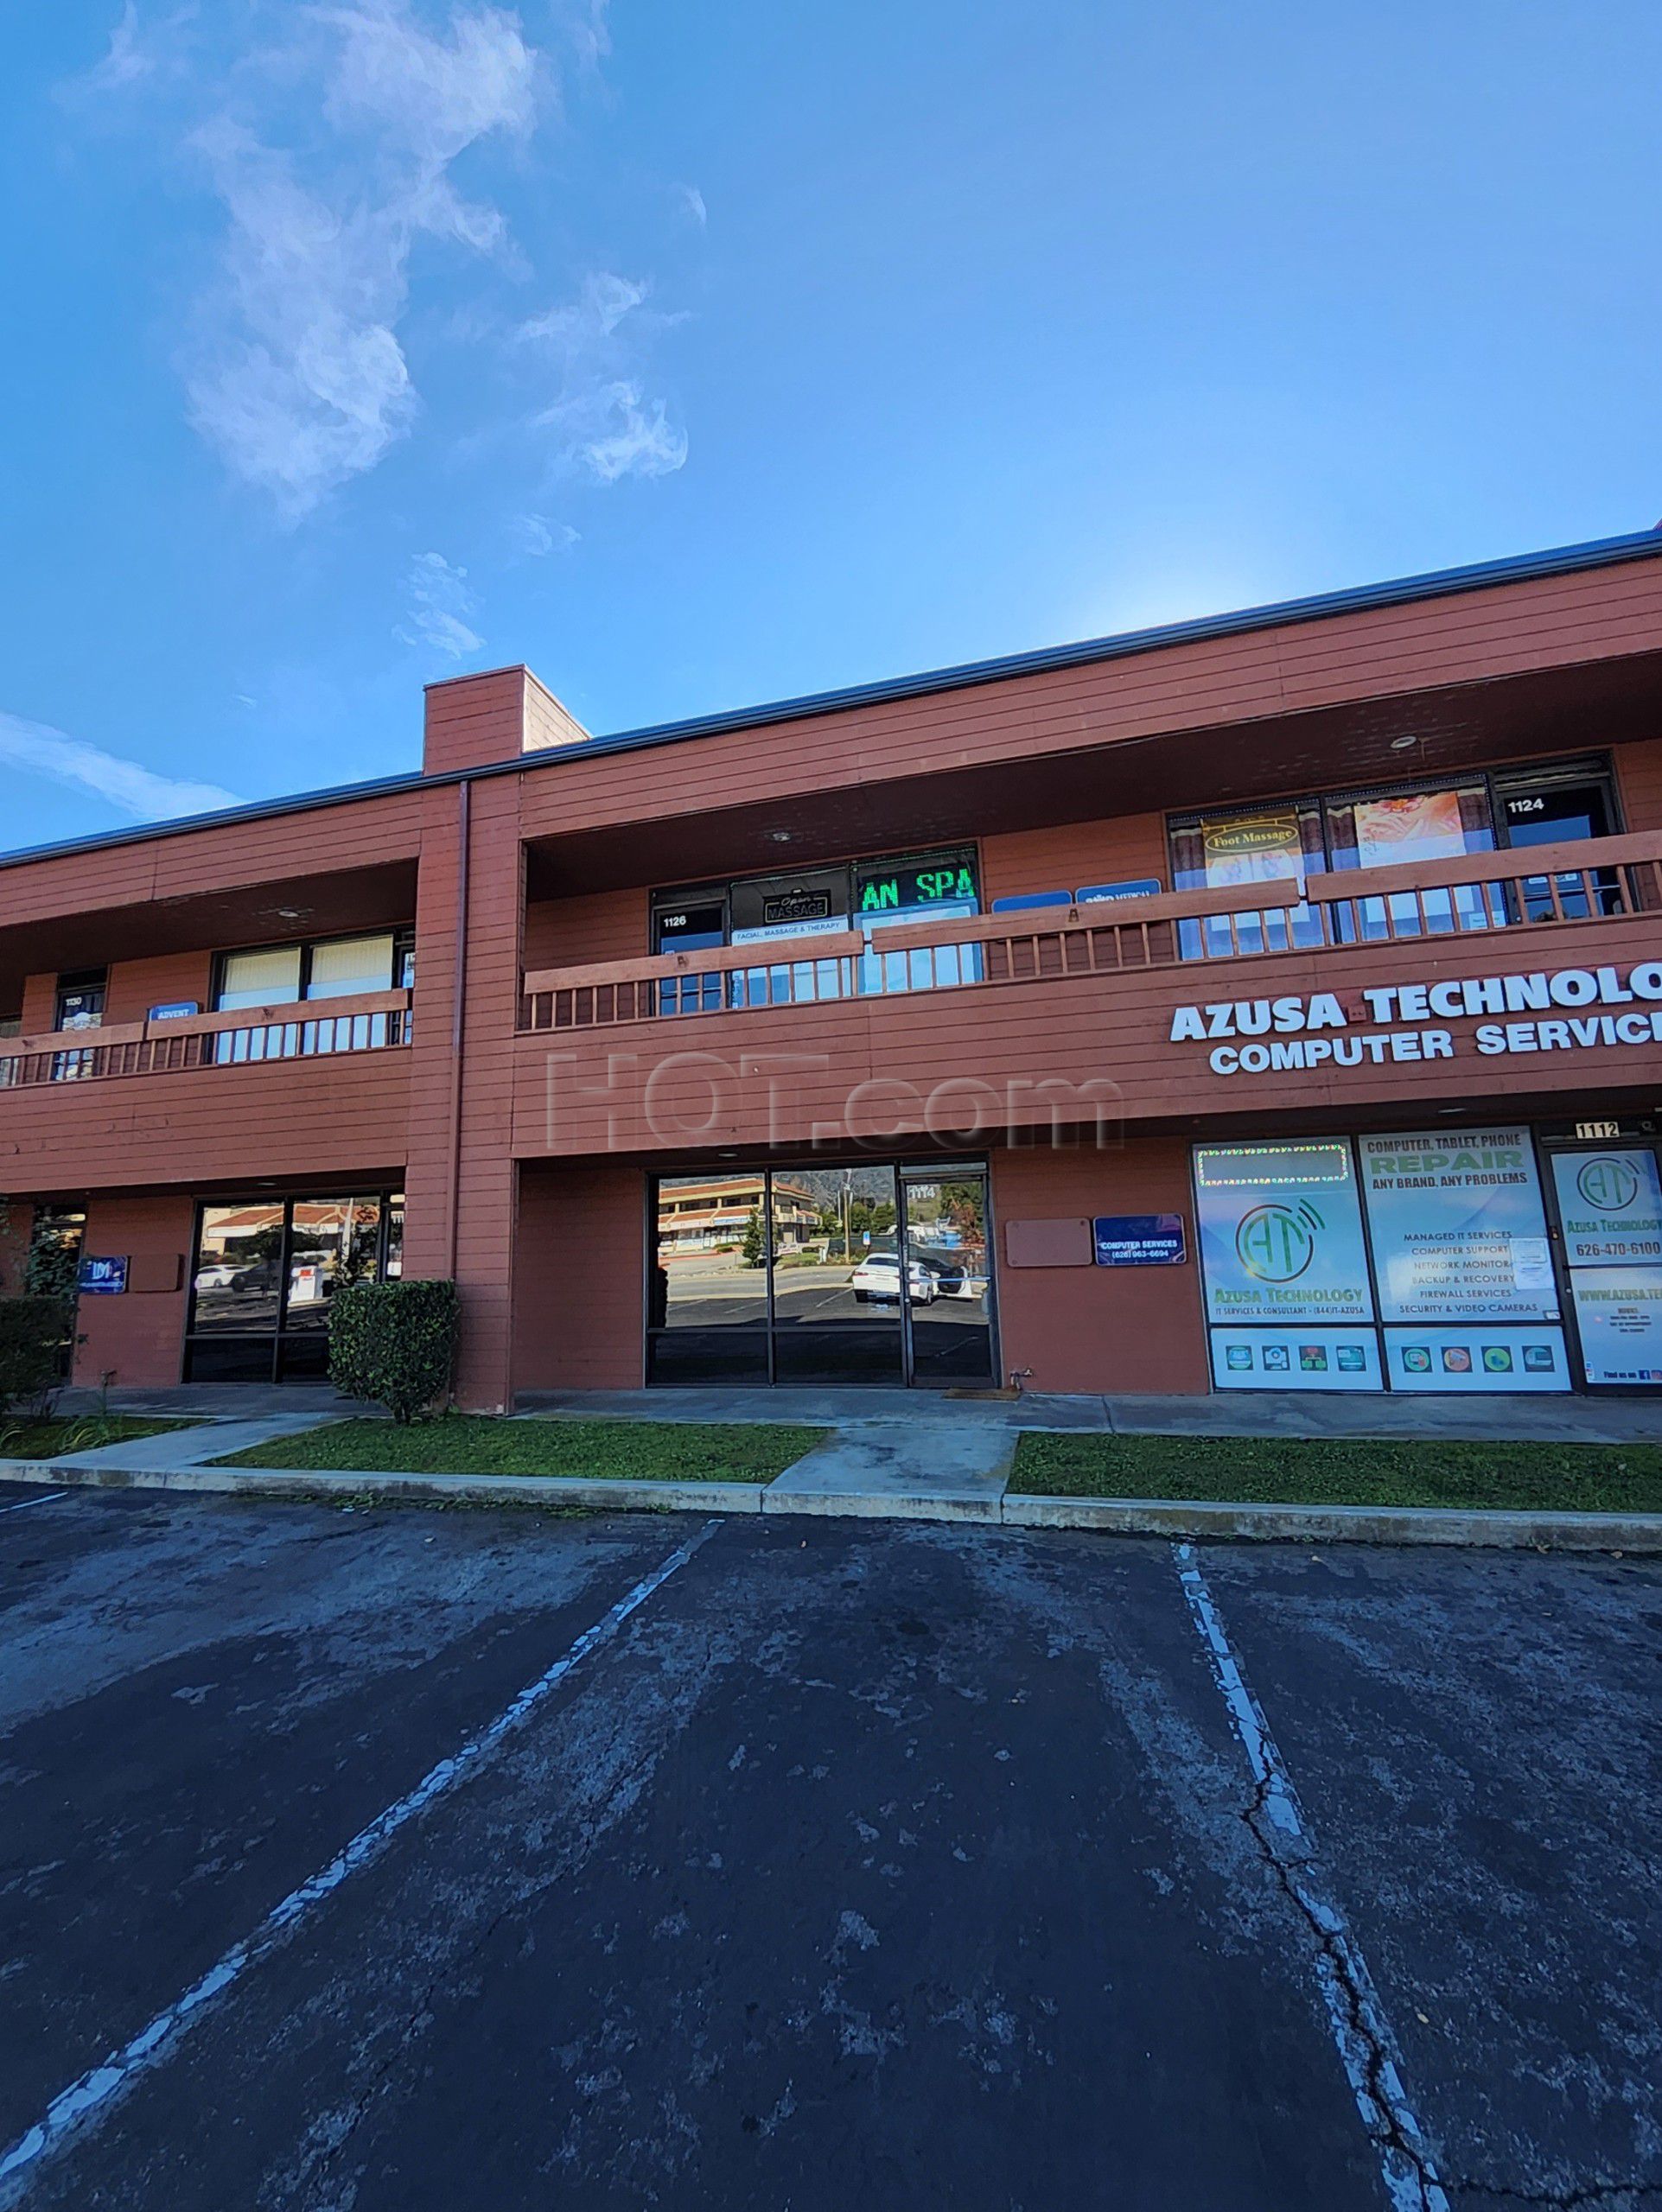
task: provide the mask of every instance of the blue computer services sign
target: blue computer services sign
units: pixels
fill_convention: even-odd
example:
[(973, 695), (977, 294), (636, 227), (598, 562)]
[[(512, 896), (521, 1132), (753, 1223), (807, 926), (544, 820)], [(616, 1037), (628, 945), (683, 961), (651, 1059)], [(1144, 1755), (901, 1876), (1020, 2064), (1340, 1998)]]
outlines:
[(1176, 1264), (1186, 1261), (1185, 1226), (1181, 1214), (1162, 1214), (1149, 1216), (1098, 1217), (1093, 1219), (1094, 1255), (1097, 1265), (1111, 1267)]

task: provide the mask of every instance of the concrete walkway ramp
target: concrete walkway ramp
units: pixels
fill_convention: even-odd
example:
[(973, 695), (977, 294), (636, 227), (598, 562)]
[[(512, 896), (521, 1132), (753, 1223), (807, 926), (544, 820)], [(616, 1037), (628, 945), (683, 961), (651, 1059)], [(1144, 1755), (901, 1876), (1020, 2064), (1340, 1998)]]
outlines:
[(930, 1518), (997, 1521), (1016, 1441), (1014, 1430), (914, 1421), (906, 1422), (856, 1422), (845, 1425), (786, 1470), (762, 1493), (763, 1511), (903, 1517), (908, 1499)]

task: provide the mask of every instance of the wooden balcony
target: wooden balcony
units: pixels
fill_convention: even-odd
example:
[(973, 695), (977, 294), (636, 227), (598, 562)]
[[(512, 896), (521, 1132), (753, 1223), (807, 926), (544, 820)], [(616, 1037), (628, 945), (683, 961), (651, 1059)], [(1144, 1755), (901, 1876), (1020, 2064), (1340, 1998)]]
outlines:
[(1302, 877), (1232, 889), (1161, 895), (877, 930), (774, 942), (763, 959), (748, 946), (526, 973), (519, 1024), (522, 1031), (560, 1030), (659, 1019), (717, 1015), (790, 1004), (1097, 975), (1320, 950), (1341, 957), (1367, 945), (1410, 942), (1417, 947), (1504, 930), (1535, 932), (1662, 913), (1662, 834), (1535, 848), (1442, 862)]
[(0, 1180), (8, 1193), (280, 1179), (400, 1166), (404, 1160), (411, 994), (406, 989), (0, 1039), (0, 1147), (8, 1157)]
[[(1415, 1116), (1432, 1096), (1449, 1103), (1662, 1081), (1662, 835), (1649, 834), (1394, 868), (879, 930), (724, 950), (527, 973), (521, 1000), (514, 1146), (521, 1154), (807, 1143), (1003, 1129), (1111, 1119), (1178, 1126), (1201, 1115), (1303, 1113), (1334, 1105)], [(1569, 969), (1591, 977), (1561, 988), (1628, 995), (1557, 1001), (1538, 980), (1506, 986), (1547, 1039), (1479, 1039), (1481, 1018), (1506, 1004), (1482, 979), (1543, 976)], [(1319, 994), (1333, 1002), (1318, 1024), (1343, 1031), (1340, 1046), (1302, 1036)], [(1434, 1020), (1419, 991), (1472, 980), (1472, 994), (1441, 992)], [(1239, 1001), (1249, 1010), (1214, 1030), (1209, 1007)], [(1646, 988), (1632, 992), (1621, 976), (1637, 965)]]

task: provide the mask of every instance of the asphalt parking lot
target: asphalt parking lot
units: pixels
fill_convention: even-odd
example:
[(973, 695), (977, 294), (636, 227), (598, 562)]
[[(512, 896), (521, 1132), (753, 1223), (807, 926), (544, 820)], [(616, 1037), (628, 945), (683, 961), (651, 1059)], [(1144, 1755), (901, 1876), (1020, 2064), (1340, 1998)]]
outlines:
[(1201, 1546), (914, 1523), (379, 1510), (0, 1489), (0, 2204), (199, 2212), (539, 2207), (1175, 2212), (1662, 2206), (1662, 1781), (1656, 1756), (1662, 1566), (1614, 1558)]

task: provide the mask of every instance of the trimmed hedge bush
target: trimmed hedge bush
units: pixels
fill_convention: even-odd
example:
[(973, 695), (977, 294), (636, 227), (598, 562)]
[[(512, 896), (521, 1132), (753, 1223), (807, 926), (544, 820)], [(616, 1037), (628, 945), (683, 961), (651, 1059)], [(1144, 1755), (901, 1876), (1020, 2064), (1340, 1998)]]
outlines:
[(41, 1400), (60, 1380), (60, 1355), (71, 1327), (71, 1308), (66, 1299), (51, 1294), (0, 1299), (0, 1413), (7, 1412), (22, 1401)]
[(449, 1388), (460, 1317), (455, 1284), (449, 1280), (406, 1280), (338, 1287), (329, 1303), (329, 1379), (342, 1394), (382, 1403), (398, 1422), (405, 1423)]

